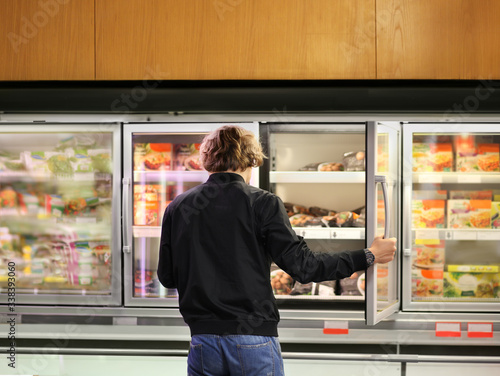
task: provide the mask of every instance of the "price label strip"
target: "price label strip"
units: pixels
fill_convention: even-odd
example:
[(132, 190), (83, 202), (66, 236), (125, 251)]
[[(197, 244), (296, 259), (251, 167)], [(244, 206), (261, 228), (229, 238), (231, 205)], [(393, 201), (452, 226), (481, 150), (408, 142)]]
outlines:
[(435, 336), (438, 337), (461, 337), (461, 323), (459, 322), (436, 322), (435, 329)]
[(349, 334), (348, 321), (325, 321), (324, 324), (323, 334), (338, 335), (345, 335)]
[(468, 332), (467, 336), (470, 338), (492, 338), (493, 336), (493, 323), (468, 323)]

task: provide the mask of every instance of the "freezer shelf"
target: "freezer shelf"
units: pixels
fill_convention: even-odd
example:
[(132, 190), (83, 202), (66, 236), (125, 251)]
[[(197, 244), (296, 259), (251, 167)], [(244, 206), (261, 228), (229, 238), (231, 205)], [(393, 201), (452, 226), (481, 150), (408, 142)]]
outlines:
[(496, 184), (500, 183), (500, 173), (496, 172), (489, 173), (481, 172), (473, 172), (469, 173), (465, 172), (431, 172), (427, 173), (412, 173), (413, 183), (430, 183), (437, 184), (441, 183), (450, 184), (456, 183), (479, 184)]
[(301, 236), (307, 239), (344, 239), (357, 240), (365, 238), (365, 228), (325, 228), (303, 227), (295, 227), (293, 228), (297, 235)]
[(270, 171), (270, 183), (365, 183), (365, 172), (325, 172), (303, 171)]
[(167, 170), (163, 171), (134, 171), (134, 181), (142, 183), (170, 182), (203, 182), (207, 180), (209, 175), (208, 171), (170, 171)]
[(429, 239), (452, 240), (482, 240), (487, 241), (496, 240), (500, 240), (500, 231), (493, 229), (413, 229), (412, 232), (413, 239)]

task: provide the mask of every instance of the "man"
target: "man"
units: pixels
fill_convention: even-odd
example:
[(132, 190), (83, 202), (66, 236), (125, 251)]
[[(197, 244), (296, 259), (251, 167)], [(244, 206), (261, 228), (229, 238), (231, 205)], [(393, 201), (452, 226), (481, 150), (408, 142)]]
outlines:
[(313, 253), (302, 238), (296, 235), (291, 226), (282, 201), (273, 194), (249, 185), (252, 168), (261, 166), (264, 158), (260, 144), (251, 133), (238, 126), (223, 126), (205, 137), (200, 148), (201, 163), (211, 175), (206, 182), (180, 195), (167, 207), (163, 219), (158, 270), (158, 277), (163, 286), (178, 289), (180, 311), (191, 332), (192, 339), (188, 359), (188, 375), (283, 375), (283, 365), (277, 331), (279, 315), (270, 283), (270, 266), (273, 261), (296, 280), (302, 283), (338, 279), (350, 276), (356, 271), (365, 270), (372, 262), (385, 263), (393, 260), (396, 240), (377, 238), (367, 250)]

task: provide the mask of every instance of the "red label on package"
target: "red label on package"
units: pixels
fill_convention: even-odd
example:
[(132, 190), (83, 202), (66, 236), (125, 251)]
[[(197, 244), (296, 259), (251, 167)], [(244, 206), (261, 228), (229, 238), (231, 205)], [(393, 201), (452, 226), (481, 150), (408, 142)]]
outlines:
[(468, 323), (468, 335), (466, 335), (470, 338), (492, 338), (493, 336), (493, 323)]
[(436, 322), (435, 327), (435, 333), (436, 337), (461, 337), (461, 323), (459, 322)]
[(349, 333), (348, 325), (348, 321), (325, 321), (324, 326), (323, 333), (326, 334), (340, 334), (345, 335)]

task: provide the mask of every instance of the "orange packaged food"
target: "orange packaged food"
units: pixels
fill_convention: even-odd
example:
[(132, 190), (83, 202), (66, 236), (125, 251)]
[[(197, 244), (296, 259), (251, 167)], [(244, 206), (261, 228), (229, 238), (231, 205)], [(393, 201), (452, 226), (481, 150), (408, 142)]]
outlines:
[(444, 228), (445, 224), (445, 200), (412, 200), (412, 220), (414, 228)]
[(414, 246), (414, 258), (413, 265), (420, 268), (427, 269), (441, 269), (444, 267), (445, 257), (445, 240), (419, 239)]
[(443, 297), (443, 280), (444, 274), (443, 270), (423, 270), (417, 269), (412, 271), (412, 293), (413, 297)]
[(446, 172), (453, 171), (453, 152), (451, 143), (414, 143), (412, 152), (413, 158), (413, 172)]
[(460, 228), (491, 228), (491, 200), (448, 200), (448, 227), (457, 229)]
[(478, 144), (478, 153), (477, 166), (479, 171), (490, 172), (496, 172), (500, 171), (499, 164), (500, 153), (499, 155), (500, 145), (496, 144)]

